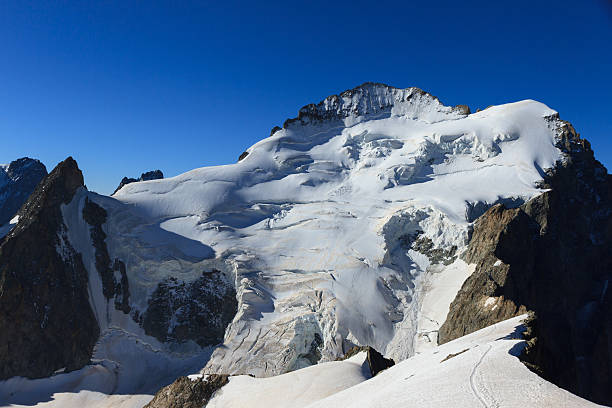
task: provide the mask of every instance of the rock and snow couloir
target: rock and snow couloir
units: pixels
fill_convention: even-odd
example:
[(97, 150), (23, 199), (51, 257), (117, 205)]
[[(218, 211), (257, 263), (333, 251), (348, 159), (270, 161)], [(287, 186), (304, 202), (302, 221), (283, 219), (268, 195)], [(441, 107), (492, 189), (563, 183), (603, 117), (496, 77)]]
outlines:
[[(336, 359), (355, 345), (370, 345), (397, 362), (419, 354), (435, 355), (438, 332), (459, 289), (476, 267), (459, 258), (467, 249), (473, 221), (497, 202), (515, 208), (545, 191), (541, 184), (547, 170), (568, 159), (557, 146), (566, 125), (553, 110), (536, 101), (525, 101), (493, 107), (471, 114), (466, 107), (449, 107), (417, 88), (400, 89), (369, 83), (301, 109), (299, 115), (247, 150), (238, 163), (194, 170), (172, 178), (126, 184), (111, 199), (79, 189), (70, 203), (61, 207), (68, 241), (81, 256), (89, 275), (89, 300), (101, 333), (93, 352), (106, 381), (114, 381), (102, 393), (127, 394), (149, 394), (182, 373), (249, 374), (265, 378)], [(226, 317), (225, 300), (234, 290), (237, 303), (227, 321), (220, 317), (211, 323), (211, 328), (227, 327), (223, 336), (207, 338), (188, 329), (213, 310)], [(106, 213), (97, 227), (84, 219), (83, 210), (90, 201)], [(125, 276), (130, 292), (105, 290), (105, 278), (115, 289)], [(120, 261), (124, 269), (110, 267), (110, 260)], [(105, 275), (100, 270), (100, 258), (107, 264)], [(104, 243), (95, 246), (95, 233)], [(202, 299), (218, 299), (209, 304)]]

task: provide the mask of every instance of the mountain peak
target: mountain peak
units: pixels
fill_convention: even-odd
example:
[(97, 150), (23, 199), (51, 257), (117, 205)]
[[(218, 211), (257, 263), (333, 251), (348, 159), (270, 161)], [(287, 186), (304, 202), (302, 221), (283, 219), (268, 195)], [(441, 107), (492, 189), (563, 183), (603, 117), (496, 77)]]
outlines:
[[(78, 167), (77, 162), (71, 157), (69, 157), (58, 164), (49, 175), (44, 178), (38, 185), (29, 198), (24, 204), (19, 211), (20, 220), (28, 220), (37, 217), (40, 212), (45, 211), (46, 208), (52, 208), (61, 204), (68, 204), (72, 199), (78, 188), (84, 187), (84, 181), (82, 173)], [(22, 228), (26, 226), (21, 221), (16, 228)]]
[(141, 174), (140, 178), (136, 179), (137, 178), (123, 177), (123, 178), (118, 186), (113, 193), (113, 195), (126, 185), (132, 183), (136, 182), (163, 179), (164, 177), (162, 170), (156, 169), (158, 170), (148, 171)]
[(344, 121), (344, 125), (351, 125), (367, 120), (395, 116), (407, 116), (413, 119), (418, 119), (430, 123), (451, 119), (458, 119), (464, 117), (470, 113), (469, 107), (462, 105), (453, 107), (443, 105), (438, 98), (416, 87), (402, 89), (393, 87), (382, 83), (366, 82), (356, 87), (328, 97), (316, 104), (309, 104), (299, 109), (297, 117), (288, 119), (283, 123), (283, 128), (287, 129), (326, 122)]
[(6, 172), (8, 176), (15, 181), (20, 177), (27, 171), (34, 171), (41, 174), (46, 175), (47, 173), (46, 166), (38, 160), (27, 157), (23, 157), (15, 160), (10, 163), (6, 168)]
[(41, 180), (47, 175), (47, 170), (43, 163), (38, 160), (26, 157), (12, 161), (10, 164), (0, 165), (0, 225), (7, 223), (16, 213)]

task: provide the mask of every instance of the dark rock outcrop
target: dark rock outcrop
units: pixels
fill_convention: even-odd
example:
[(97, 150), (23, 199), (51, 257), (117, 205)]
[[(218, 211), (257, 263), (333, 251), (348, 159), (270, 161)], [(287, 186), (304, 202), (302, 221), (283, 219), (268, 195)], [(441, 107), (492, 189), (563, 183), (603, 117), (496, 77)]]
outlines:
[(578, 395), (598, 403), (612, 405), (612, 294), (608, 287), (612, 279), (612, 216), (612, 179), (603, 166), (594, 159), (589, 143), (578, 136), (570, 124), (562, 123), (558, 146), (565, 156), (546, 177), (542, 186), (550, 190), (512, 210), (500, 205), (494, 206), (477, 220), (465, 259), (476, 264), (475, 272), (468, 278), (452, 303), (447, 319), (440, 329), (439, 340), (443, 343), (510, 317), (530, 311), (536, 315), (528, 323), (528, 345), (523, 356), (524, 361), (546, 379)]
[(457, 247), (453, 246), (447, 249), (435, 247), (433, 241), (429, 238), (421, 234), (412, 244), (412, 249), (427, 256), (431, 263), (432, 264), (437, 264), (441, 263), (448, 266), (456, 260), (456, 253)]
[[(116, 258), (111, 265), (111, 259), (105, 242), (106, 234), (103, 230), (102, 225), (107, 221), (107, 214), (106, 210), (87, 198), (82, 213), (84, 219), (90, 226), (90, 234), (95, 253), (95, 265), (102, 282), (103, 292), (106, 299), (115, 298), (115, 308), (129, 314), (131, 308), (129, 304), (129, 284), (125, 264), (120, 260)], [(121, 280), (117, 282), (115, 272), (120, 272)]]
[(372, 377), (376, 376), (380, 372), (396, 364), (393, 359), (387, 359), (375, 349), (369, 346), (354, 346), (342, 357), (337, 360), (345, 360), (352, 357), (361, 352), (365, 351), (367, 354), (366, 360), (368, 364)]
[[(143, 408), (173, 408), (184, 407), (188, 408), (195, 407), (200, 408), (206, 406), (216, 391), (220, 389), (229, 382), (229, 376), (225, 375), (212, 374), (191, 381), (188, 377), (180, 377), (171, 384), (159, 390), (155, 395), (152, 401)], [(337, 361), (345, 360), (361, 352), (366, 352), (367, 356), (366, 360), (372, 377), (395, 364), (393, 360), (385, 358), (373, 348), (368, 346), (355, 346), (348, 351), (343, 357), (337, 359)]]
[(19, 212), (19, 222), (11, 232), (0, 241), (0, 379), (18, 376), (37, 378), (51, 375), (54, 371), (64, 368), (69, 371), (81, 368), (89, 361), (95, 342), (99, 335), (99, 328), (88, 298), (88, 275), (79, 253), (70, 245), (60, 207), (70, 202), (78, 189), (84, 186), (81, 172), (73, 158), (68, 158), (57, 166), (37, 187)]
[[(532, 241), (534, 228), (529, 228), (529, 217), (520, 209), (506, 209), (501, 203), (489, 209), (477, 222), (467, 251), (463, 258), (469, 263), (476, 263), (476, 270), (465, 282), (451, 305), (446, 321), (439, 330), (439, 340), (440, 344), (528, 311), (523, 304), (517, 304), (512, 298), (518, 288), (514, 287), (508, 277), (512, 267), (520, 274), (525, 267), (531, 268), (534, 266), (523, 264), (532, 262), (535, 256)], [(512, 261), (499, 256), (498, 248), (508, 247), (512, 252)], [(508, 300), (510, 289), (513, 293)]]
[(226, 328), (237, 312), (237, 303), (235, 290), (233, 285), (220, 271), (204, 272), (201, 277), (190, 283), (182, 282), (172, 276), (159, 283), (149, 300), (149, 305), (142, 317), (142, 325), (146, 333), (163, 342), (172, 341), (181, 342), (192, 340), (201, 346), (206, 346), (218, 344), (222, 342)]
[(124, 177), (118, 186), (113, 193), (114, 194), (126, 185), (135, 182), (146, 181), (160, 179), (164, 178), (163, 172), (160, 170), (155, 170), (153, 171), (149, 171), (141, 174), (140, 178), (137, 179), (133, 178)]
[(270, 136), (272, 136), (278, 131), (282, 130), (282, 128), (278, 126), (274, 126), (271, 130), (270, 132)]
[(243, 151), (245, 152), (241, 153), (238, 159), (238, 162), (242, 161), (243, 159), (247, 157), (249, 153), (247, 152), (249, 151)]
[(298, 355), (298, 359), (304, 359), (310, 362), (311, 365), (314, 365), (318, 363), (322, 356), (321, 353), (321, 349), (323, 345), (323, 340), (320, 333), (314, 332), (313, 339), (310, 345), (309, 349), (307, 353)]
[[(337, 95), (332, 95), (317, 104), (310, 104), (302, 107), (298, 112), (298, 116), (286, 120), (283, 125), (283, 129), (287, 129), (293, 126), (309, 124), (327, 121), (342, 120), (352, 115), (359, 116), (370, 114), (378, 114), (384, 112), (389, 112), (396, 102), (405, 102), (414, 98), (427, 97), (439, 102), (437, 98), (418, 88), (400, 89), (381, 83), (366, 82), (352, 89), (343, 92)], [(460, 115), (467, 115), (471, 112), (465, 104), (452, 107), (453, 111)], [(357, 96), (356, 100), (351, 103), (345, 103), (345, 99), (350, 99)], [(274, 133), (276, 128), (270, 133)]]
[(115, 308), (122, 311), (126, 314), (130, 314), (131, 308), (129, 298), (130, 298), (129, 285), (125, 263), (118, 259), (115, 259), (113, 266), (113, 270), (119, 273), (121, 277), (120, 281), (115, 283)]
[(213, 374), (193, 380), (191, 380), (187, 377), (180, 377), (174, 382), (158, 391), (151, 402), (150, 402), (143, 408), (200, 408), (205, 407), (212, 397), (215, 392), (220, 389), (229, 382), (227, 375), (219, 375)]
[(0, 166), (0, 226), (5, 224), (11, 220), (39, 183), (47, 174), (46, 167), (40, 161), (25, 157), (12, 162), (6, 167)]

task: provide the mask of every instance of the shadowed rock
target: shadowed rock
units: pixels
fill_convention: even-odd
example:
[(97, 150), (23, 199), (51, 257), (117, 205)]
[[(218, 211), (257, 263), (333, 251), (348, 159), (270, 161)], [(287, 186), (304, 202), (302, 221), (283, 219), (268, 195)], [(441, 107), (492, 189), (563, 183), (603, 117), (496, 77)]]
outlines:
[(235, 290), (233, 285), (220, 271), (204, 272), (201, 277), (192, 282), (187, 283), (171, 277), (159, 283), (149, 300), (149, 305), (143, 316), (142, 325), (146, 333), (163, 342), (172, 341), (183, 342), (191, 339), (201, 346), (215, 345), (222, 342), (226, 328), (233, 318), (237, 310), (237, 303)]
[(589, 143), (578, 136), (570, 124), (564, 123), (558, 145), (565, 157), (545, 178), (542, 188), (551, 189), (517, 208), (509, 210), (502, 205), (495, 205), (477, 220), (465, 259), (477, 265), (474, 273), (467, 279), (451, 305), (448, 316), (439, 333), (440, 344), (530, 310), (536, 314), (528, 323), (527, 337), (529, 341), (523, 357), (528, 366), (550, 381), (578, 395), (598, 403), (612, 405), (612, 295), (608, 287), (612, 279), (612, 216), (612, 180), (603, 166), (594, 159)]
[(160, 179), (164, 178), (163, 172), (160, 170), (156, 170), (152, 171), (149, 171), (141, 174), (140, 178), (137, 179), (133, 178), (124, 177), (118, 186), (113, 193), (113, 195), (123, 187), (128, 184), (135, 182), (146, 181)]
[[(95, 261), (96, 269), (101, 279), (103, 292), (106, 299), (115, 298), (115, 308), (129, 314), (131, 308), (129, 304), (129, 286), (125, 264), (120, 260), (116, 258), (112, 264), (111, 259), (105, 242), (106, 234), (103, 230), (102, 225), (107, 221), (107, 214), (106, 210), (97, 204), (87, 198), (82, 212), (83, 218), (91, 227), (90, 232), (91, 241), (93, 245), (95, 253)], [(115, 272), (119, 273), (121, 278), (118, 282)]]
[(84, 187), (82, 174), (74, 160), (69, 158), (62, 162), (40, 183), (19, 212), (19, 223), (0, 243), (0, 379), (18, 376), (36, 378), (49, 376), (56, 370), (64, 368), (68, 371), (79, 369), (88, 363), (96, 340), (99, 334), (99, 328), (89, 302), (87, 286), (88, 276), (79, 253), (70, 245), (60, 207), (71, 201), (77, 189)]
[(354, 356), (361, 352), (365, 351), (367, 354), (366, 360), (368, 364), (372, 377), (376, 376), (380, 372), (396, 364), (393, 359), (387, 359), (375, 349), (369, 346), (354, 346), (342, 357), (337, 360), (345, 360)]
[(245, 152), (241, 153), (238, 159), (238, 162), (242, 161), (243, 159), (247, 157), (249, 153), (247, 151), (243, 151)]
[(25, 157), (12, 162), (6, 167), (0, 166), (0, 226), (5, 224), (11, 220), (39, 183), (47, 174), (46, 167), (40, 161)]
[[(285, 121), (282, 128), (289, 129), (295, 126), (344, 119), (350, 116), (359, 116), (389, 112), (396, 102), (405, 102), (423, 97), (439, 102), (437, 98), (418, 88), (400, 89), (381, 83), (366, 82), (352, 89), (343, 92), (337, 95), (332, 95), (317, 104), (310, 104), (302, 107), (298, 112), (298, 116)], [(464, 116), (471, 112), (465, 104), (448, 108), (457, 115)], [(276, 127), (272, 129), (271, 135), (280, 129)], [(382, 93), (385, 97), (380, 97)]]

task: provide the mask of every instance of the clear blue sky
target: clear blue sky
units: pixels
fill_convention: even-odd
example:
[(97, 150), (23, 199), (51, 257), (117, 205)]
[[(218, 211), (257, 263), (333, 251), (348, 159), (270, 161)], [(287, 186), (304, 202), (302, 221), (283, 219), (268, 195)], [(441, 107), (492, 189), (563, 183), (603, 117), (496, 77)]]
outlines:
[(138, 176), (142, 171), (159, 168), (169, 177), (197, 167), (235, 162), (239, 154), (305, 105), (369, 80), (400, 87), (417, 86), (436, 95), (446, 104), (467, 104), (473, 109), (529, 98), (538, 100), (555, 109), (593, 143), (598, 159), (612, 168), (612, 6), (610, 1), (435, 1), (267, 2), (109, 1), (0, 1), (0, 164), (25, 155), (41, 159), (50, 169), (70, 154), (79, 162), (89, 189), (110, 194), (123, 176)]

